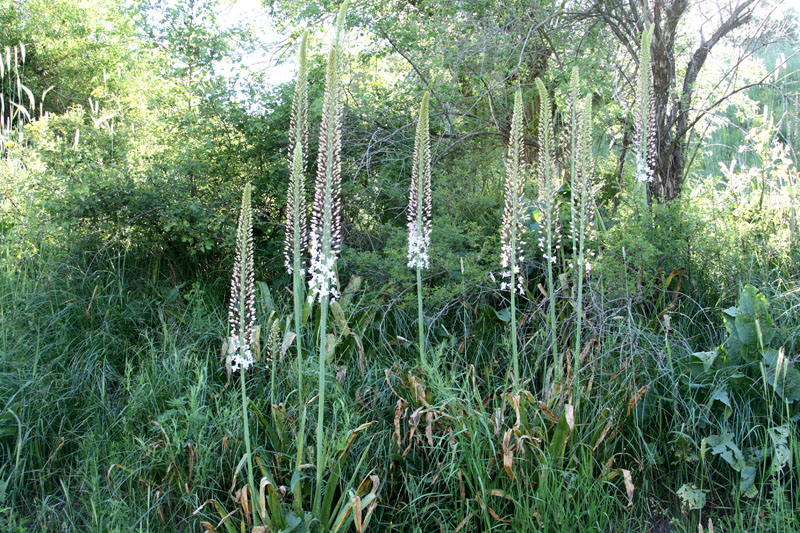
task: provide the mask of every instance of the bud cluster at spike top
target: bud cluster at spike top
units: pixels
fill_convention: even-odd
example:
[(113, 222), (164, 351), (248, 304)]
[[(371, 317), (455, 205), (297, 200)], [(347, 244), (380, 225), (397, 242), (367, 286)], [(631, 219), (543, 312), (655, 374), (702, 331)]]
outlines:
[(307, 163), (309, 128), (308, 119), (307, 44), (307, 33), (304, 32), (300, 46), (298, 78), (295, 88), (290, 121), (288, 163), (290, 178), (287, 194), (286, 220), (284, 242), (284, 264), (289, 274), (293, 274), (295, 259), (300, 263), (299, 274), (303, 276), (302, 253), (307, 243), (306, 200), (305, 202), (305, 171)]
[(253, 364), (254, 359), (251, 347), (254, 335), (255, 311), (252, 223), (252, 214), (250, 202), (250, 187), (248, 184), (243, 193), (242, 205), (240, 211), (237, 232), (236, 257), (231, 282), (231, 297), (229, 307), (229, 316), (230, 336), (228, 340), (228, 353), (230, 358), (232, 371), (246, 370)]

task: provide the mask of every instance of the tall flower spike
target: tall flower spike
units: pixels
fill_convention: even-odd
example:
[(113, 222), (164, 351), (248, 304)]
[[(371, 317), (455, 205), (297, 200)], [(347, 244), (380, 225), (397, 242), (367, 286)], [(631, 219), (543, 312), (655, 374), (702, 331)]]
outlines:
[(431, 171), (429, 129), (429, 93), (426, 92), (422, 100), (416, 132), (411, 184), (409, 194), (408, 225), (408, 267), (414, 268), (428, 269), (430, 263), (429, 252), (431, 229), (432, 202), (431, 197)]
[(236, 255), (231, 282), (231, 297), (229, 307), (229, 323), (230, 335), (228, 343), (228, 353), (230, 358), (232, 371), (247, 370), (254, 361), (251, 348), (253, 341), (255, 318), (254, 278), (253, 255), (251, 193), (251, 187), (248, 183), (243, 191), (241, 207), (238, 222), (236, 245)]
[[(507, 158), (505, 162), (506, 171), (505, 190), (505, 204), (501, 235), (501, 262), (502, 274), (501, 290), (511, 289), (516, 291), (520, 294), (524, 294), (521, 272), (521, 264), (525, 259), (520, 253), (526, 244), (524, 240), (525, 231), (523, 210), (524, 206), (524, 192), (526, 169), (524, 158), (522, 138), (522, 125), (523, 115), (521, 90), (517, 90), (515, 94), (511, 130)], [(512, 279), (516, 287), (511, 288)]]
[(341, 34), (344, 17), (340, 15), (335, 40), (329, 52), (320, 132), (316, 182), (310, 232), (310, 261), (309, 302), (320, 301), (325, 297), (338, 298), (338, 292), (335, 275), (335, 263), (341, 248), (342, 239), (341, 228), (341, 138), (342, 90), (340, 76)]
[(536, 82), (540, 98), (539, 115), (539, 171), (541, 175), (540, 192), (540, 200), (544, 211), (543, 230), (539, 240), (539, 244), (546, 262), (547, 287), (551, 344), (554, 366), (554, 382), (559, 382), (563, 375), (562, 366), (559, 356), (555, 310), (556, 302), (556, 296), (554, 284), (553, 265), (557, 261), (556, 251), (560, 246), (560, 232), (558, 224), (558, 212), (555, 204), (557, 187), (555, 181), (558, 174), (555, 159), (555, 137), (553, 132), (551, 99), (547, 90), (541, 79), (537, 77)]
[(653, 93), (651, 66), (651, 46), (653, 34), (652, 26), (643, 32), (640, 45), (639, 70), (637, 81), (635, 109), (634, 107), (635, 132), (636, 162), (635, 176), (638, 183), (647, 183), (653, 181), (653, 170), (650, 164), (648, 153), (652, 146), (651, 133), (653, 118), (650, 101)]
[(300, 46), (298, 78), (295, 87), (289, 134), (289, 160), (290, 180), (287, 193), (285, 235), (284, 242), (284, 262), (288, 273), (292, 274), (296, 264), (302, 276), (302, 252), (305, 248), (307, 241), (305, 186), (305, 171), (307, 167), (308, 139), (308, 89), (307, 66), (307, 33), (303, 33)]

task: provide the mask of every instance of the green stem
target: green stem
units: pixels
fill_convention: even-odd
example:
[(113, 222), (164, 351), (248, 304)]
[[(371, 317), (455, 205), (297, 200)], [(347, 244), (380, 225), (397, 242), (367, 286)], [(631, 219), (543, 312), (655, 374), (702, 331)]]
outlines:
[(546, 185), (549, 197), (547, 207), (547, 229), (546, 250), (548, 295), (550, 300), (549, 305), (549, 318), (551, 334), (552, 352), (555, 369), (554, 382), (559, 382), (562, 377), (563, 373), (559, 362), (557, 340), (557, 334), (555, 310), (555, 295), (554, 290), (552, 260), (550, 256), (552, 251), (553, 199), (550, 189), (549, 176), (547, 176), (548, 184)]
[[(304, 370), (302, 356), (301, 330), (302, 324), (302, 291), (303, 287), (300, 272), (301, 267), (299, 254), (295, 254), (294, 262), (293, 277), (294, 316), (296, 337), (295, 340), (297, 352), (297, 367), (298, 395), (299, 401), (302, 407), (302, 412), (299, 431), (296, 438), (297, 455), (296, 464), (296, 469), (299, 471), (303, 462), (304, 444), (305, 440), (306, 410), (305, 400), (303, 386), (303, 374)], [(297, 488), (292, 487), (294, 493), (294, 497), (293, 501), (296, 511), (300, 512), (302, 509), (302, 482), (298, 481)]]
[(578, 248), (578, 258), (575, 266), (577, 274), (577, 284), (576, 307), (577, 316), (576, 323), (575, 347), (573, 357), (573, 404), (577, 412), (580, 399), (580, 384), (579, 373), (581, 344), (582, 322), (582, 301), (585, 261), (586, 218), (587, 202), (586, 182), (581, 187), (580, 218)]
[(328, 307), (328, 296), (324, 296), (321, 302), (321, 312), (319, 332), (319, 357), (318, 410), (316, 434), (316, 473), (315, 496), (313, 507), (315, 517), (319, 516), (319, 512), (321, 507), (322, 485), (322, 474), (324, 465), (323, 450), (324, 397), (325, 389), (325, 369), (327, 357), (326, 332)]
[(515, 295), (516, 289), (515, 280), (514, 263), (512, 263), (510, 280), (511, 286), (510, 296), (511, 314), (511, 338), (512, 350), (513, 372), (513, 391), (515, 396), (519, 394), (520, 390), (517, 336), (516, 325), (517, 327), (516, 316), (516, 302)]
[(575, 265), (578, 273), (578, 277), (576, 301), (576, 309), (577, 315), (576, 324), (575, 345), (573, 357), (573, 404), (576, 411), (579, 403), (580, 386), (579, 379), (579, 373), (581, 342), (582, 314), (583, 271), (584, 253), (583, 247), (584, 243), (583, 227), (580, 236), (580, 249), (577, 266)]
[(418, 265), (416, 269), (417, 285), (418, 317), (419, 343), (420, 362), (424, 367), (426, 362), (425, 354), (424, 333), (423, 305), (422, 294), (421, 269)]
[(249, 491), (249, 504), (251, 505), (253, 517), (253, 526), (258, 524), (255, 502), (255, 496), (252, 457), (250, 441), (246, 390), (245, 387), (245, 373), (244, 369), (239, 369), (241, 385), (242, 405), (244, 432), (244, 436), (246, 448)]
[[(275, 377), (277, 368), (277, 360), (274, 356), (277, 354), (272, 354), (274, 359), (271, 361), (270, 384), (270, 410), (272, 413), (272, 408), (275, 404)], [(270, 334), (267, 339), (269, 343)]]

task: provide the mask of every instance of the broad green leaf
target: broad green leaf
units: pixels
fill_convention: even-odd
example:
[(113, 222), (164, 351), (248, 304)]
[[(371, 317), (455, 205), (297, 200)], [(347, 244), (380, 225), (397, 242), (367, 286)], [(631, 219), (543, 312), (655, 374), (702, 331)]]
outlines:
[(500, 310), (494, 309), (494, 312), (498, 319), (505, 323), (509, 323), (511, 319), (511, 315), (510, 308), (505, 308)]
[(709, 371), (716, 359), (719, 353), (719, 350), (714, 350), (710, 351), (700, 352), (693, 352), (692, 357), (702, 363), (704, 371)]
[(739, 488), (741, 492), (745, 494), (745, 496), (750, 497), (754, 496), (756, 491), (754, 484), (757, 471), (756, 467), (751, 465), (742, 467)]
[(788, 445), (788, 441), (790, 433), (790, 429), (787, 423), (783, 425), (771, 428), (768, 430), (773, 446), (773, 460), (769, 472), (770, 474), (774, 474), (780, 471), (783, 467), (791, 458), (791, 452)]
[(681, 499), (681, 508), (685, 511), (696, 510), (700, 510), (704, 508), (706, 501), (706, 495), (708, 491), (697, 488), (694, 484), (684, 484), (677, 490), (676, 495)]
[(553, 435), (550, 446), (550, 454), (552, 459), (559, 465), (564, 454), (568, 439), (574, 427), (574, 409), (572, 405), (566, 404)]
[(722, 311), (724, 313), (732, 318), (736, 317), (739, 311), (738, 307), (733, 306), (729, 308)]
[(739, 303), (739, 311), (735, 318), (736, 332), (743, 345), (760, 347), (761, 343), (766, 347), (774, 336), (772, 320), (768, 310), (768, 303), (766, 297), (754, 287), (750, 285), (746, 285), (740, 294)]
[(713, 408), (714, 402), (718, 402), (724, 405), (723, 409), (725, 419), (730, 417), (732, 413), (732, 404), (728, 392), (724, 386), (719, 386), (714, 390), (709, 398), (708, 404), (709, 408)]
[(740, 473), (745, 466), (743, 454), (733, 441), (733, 434), (729, 432), (724, 432), (720, 435), (712, 435), (706, 438), (707, 445), (711, 447), (711, 454), (718, 455), (736, 471)]

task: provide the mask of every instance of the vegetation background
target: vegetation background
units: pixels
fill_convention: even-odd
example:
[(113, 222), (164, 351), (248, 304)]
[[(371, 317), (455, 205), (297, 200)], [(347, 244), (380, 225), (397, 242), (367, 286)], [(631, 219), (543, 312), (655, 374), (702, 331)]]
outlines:
[[(247, 374), (249, 434), (262, 492), (282, 519), (265, 530), (364, 529), (383, 531), (799, 531), (800, 469), (800, 293), (797, 152), (800, 148), (800, 15), (791, 1), (553, 1), (420, 0), (354, 1), (345, 20), (342, 79), (342, 254), (336, 266), (342, 297), (331, 308), (324, 447), (327, 509), (317, 512), (293, 490), (312, 486), (317, 456), (311, 430), (297, 438), (305, 405), (310, 427), (318, 422), (315, 399), (298, 395), (298, 370), (308, 391), (317, 388), (318, 351), (308, 341), (302, 366), (295, 365), (292, 281), (282, 262), (293, 81), (273, 83), (278, 72), (255, 61), (265, 51), (291, 67), (303, 31), (309, 30), (309, 177), (316, 167), (327, 58), (338, 3), (322, 0), (266, 0), (255, 6), (275, 27), (268, 47), (253, 20), (230, 19), (226, 0), (0, 0), (0, 488), (0, 529), (7, 531), (237, 531), (251, 528), (244, 470), (245, 444), (239, 388), (224, 360), (230, 276), (236, 245), (236, 218), (244, 185), (252, 184), (257, 338), (255, 364)], [(549, 91), (559, 169), (555, 209), (562, 215), (552, 291), (538, 237), (529, 237), (514, 321), (499, 281), (505, 176), (516, 89), (522, 93), (524, 158), (535, 168), (542, 155), (539, 78)], [(570, 260), (569, 89), (573, 67), (592, 103), (593, 241), (579, 311)], [(429, 269), (422, 271), (426, 359), (418, 353), (416, 276), (406, 260), (406, 211), (420, 101), (428, 90), (433, 218)], [(654, 26), (651, 71), (652, 182), (637, 181), (635, 108), (641, 33)], [(541, 186), (532, 176), (526, 225), (532, 236), (544, 231)], [(517, 330), (522, 394), (510, 395), (511, 329)], [(305, 306), (302, 330), (312, 339), (320, 321), (316, 306)], [(578, 394), (570, 392), (573, 359), (580, 364)], [(554, 377), (553, 349), (566, 369), (562, 382)], [(295, 465), (299, 441), (309, 464)]]

